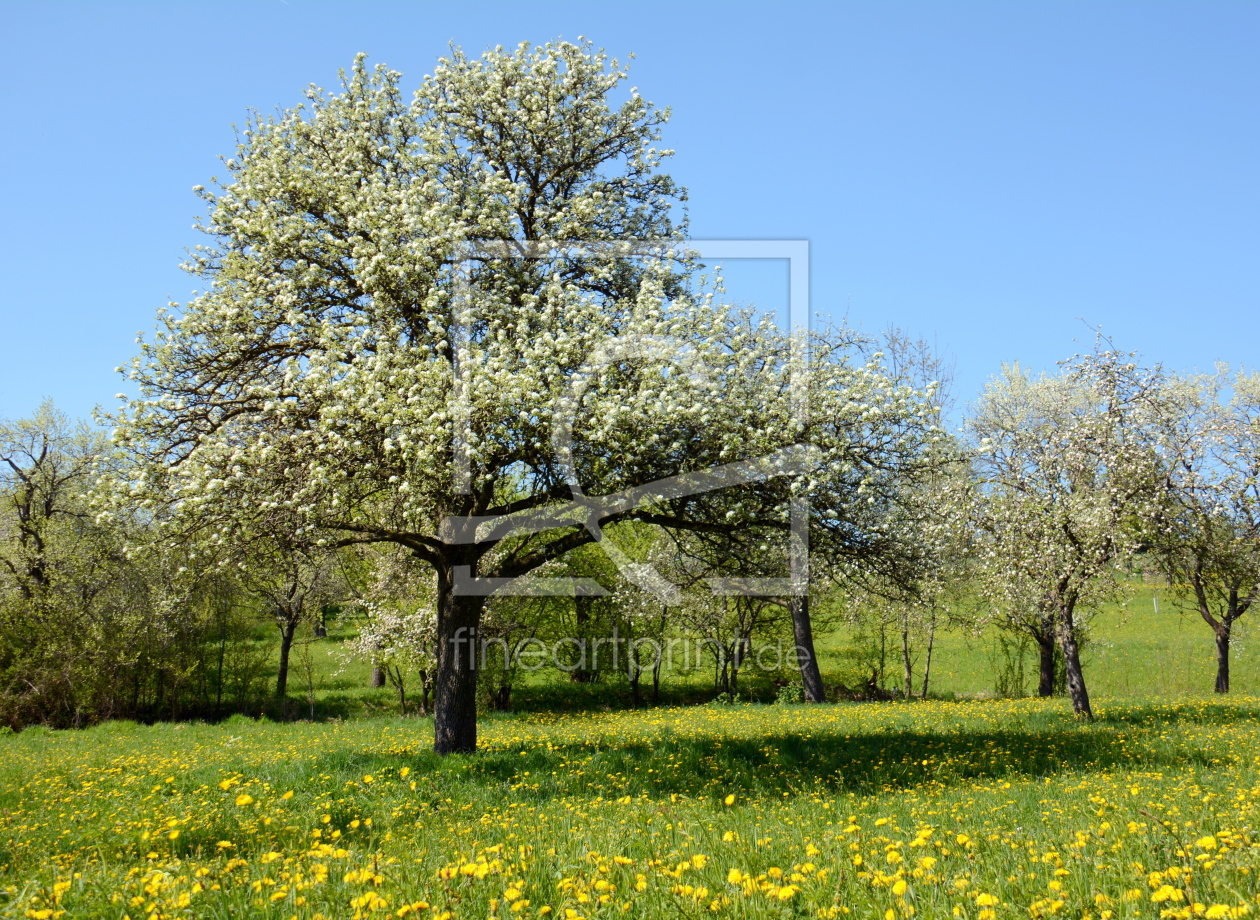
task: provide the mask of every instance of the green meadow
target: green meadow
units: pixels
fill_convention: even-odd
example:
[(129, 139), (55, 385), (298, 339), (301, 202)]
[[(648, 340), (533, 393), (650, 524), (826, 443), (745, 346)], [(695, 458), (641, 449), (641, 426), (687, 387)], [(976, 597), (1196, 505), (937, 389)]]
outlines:
[[(485, 714), (477, 755), (434, 756), (429, 719), (391, 715), (391, 691), (362, 689), (366, 671), (337, 670), (336, 636), (311, 647), (319, 678), (316, 706), (351, 714), (314, 721), (273, 722), (237, 716), (217, 725), (109, 723), (78, 732), (33, 729), (0, 738), (0, 886), (3, 917), (190, 917), (563, 917), (963, 917), (978, 920), (1023, 917), (1239, 917), (1259, 908), (1260, 700), (1251, 696), (1257, 673), (1244, 637), (1235, 665), (1236, 695), (1213, 699), (1210, 633), (1163, 602), (1157, 615), (1149, 590), (1095, 620), (1088, 665), (1100, 716), (1095, 724), (1076, 723), (1064, 699), (998, 699), (984, 678), (1001, 658), (995, 635), (937, 637), (932, 700), (816, 705), (737, 702), (675, 705), (703, 697), (704, 675), (668, 681), (672, 705), (628, 710), (614, 682), (568, 713), (531, 712), (561, 692), (541, 679), (519, 688), (520, 712)], [(852, 661), (853, 636), (840, 632), (830, 638), (826, 660), (841, 668)]]

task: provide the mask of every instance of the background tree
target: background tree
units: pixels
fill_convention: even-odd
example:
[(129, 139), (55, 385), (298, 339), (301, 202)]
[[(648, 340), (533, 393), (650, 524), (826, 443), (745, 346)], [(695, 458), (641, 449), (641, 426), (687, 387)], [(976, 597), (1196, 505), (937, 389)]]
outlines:
[(30, 419), (0, 423), (0, 483), (6, 512), (3, 519), (5, 541), (0, 559), (8, 587), (26, 600), (35, 600), (64, 580), (61, 576), (76, 554), (70, 547), (53, 545), (59, 537), (91, 539), (95, 534), (90, 527), (91, 515), (86, 500), (99, 465), (108, 460), (109, 440), (83, 423), (75, 423), (45, 400)]
[(1155, 559), (1181, 604), (1197, 613), (1214, 632), (1216, 651), (1215, 693), (1230, 692), (1230, 646), (1236, 622), (1253, 606), (1260, 590), (1260, 375), (1242, 372), (1231, 374), (1224, 367), (1215, 374), (1172, 378), (1167, 384), (1168, 397), (1163, 429), (1169, 466), (1166, 509), (1149, 532)]
[(236, 585), (212, 572), (200, 572), (186, 548), (168, 546), (158, 521), (131, 506), (129, 469), (111, 450), (103, 432), (70, 420), (46, 402), (30, 419), (0, 423), (0, 717), (15, 727), (31, 723), (81, 725), (109, 718), (170, 718), (219, 715), (222, 707), (254, 710), (262, 664), (253, 640), (253, 624)]
[(975, 464), (981, 489), (976, 521), (980, 534), (979, 576), (987, 601), (1002, 611), (1033, 611), (1033, 622), (1053, 626), (1064, 660), (1069, 694), (1077, 717), (1093, 718), (1079, 653), (1082, 616), (1121, 589), (1115, 572), (1143, 544), (1138, 522), (1155, 514), (1161, 494), (1161, 462), (1152, 432), (1160, 410), (1161, 373), (1141, 368), (1125, 355), (1102, 348), (1068, 363), (1059, 375), (1032, 378), (1013, 365), (989, 385), (967, 422), (976, 444)]
[(237, 581), (247, 594), (261, 603), (268, 618), (273, 621), (279, 632), (279, 654), (274, 697), (283, 707), (287, 694), (291, 648), (299, 627), (319, 618), (324, 607), (347, 600), (348, 592), (343, 579), (337, 551), (314, 543), (297, 532), (288, 516), (274, 513), (262, 518), (261, 523), (269, 527), (246, 541), (238, 534), (233, 537), (230, 557)]
[(886, 553), (887, 563), (873, 570), (851, 573), (842, 569), (834, 576), (851, 621), (883, 635), (891, 628), (899, 641), (902, 670), (902, 691), (906, 699), (914, 695), (914, 666), (919, 656), (924, 663), (919, 695), (926, 698), (929, 689), (932, 659), (938, 627), (967, 625), (971, 619), (974, 541), (972, 513), (977, 497), (965, 446), (943, 433), (944, 417), (952, 403), (949, 392), (953, 371), (925, 342), (891, 327), (881, 341), (893, 373), (932, 395), (930, 420), (941, 431), (931, 453), (936, 462), (925, 476), (907, 477), (896, 485), (902, 490), (898, 501), (888, 503), (891, 513), (885, 529), (899, 538), (895, 550)]
[(93, 668), (109, 659), (108, 650), (136, 628), (128, 602), (133, 591), (141, 590), (117, 530), (96, 525), (90, 503), (90, 493), (98, 467), (109, 460), (109, 440), (85, 424), (73, 422), (46, 401), (30, 419), (0, 423), (0, 614), (0, 672), (10, 722), (33, 720), (75, 724), (92, 718), (95, 708), (106, 703), (98, 697), (101, 686), (93, 677)]
[(356, 600), (363, 609), (364, 617), (357, 635), (344, 645), (344, 652), (372, 663), (374, 668), (379, 668), (398, 694), (400, 715), (407, 714), (407, 687), (414, 687), (419, 692), (412, 696), (420, 715), (427, 715), (437, 657), (436, 600), (432, 574), (400, 547), (390, 546), (368, 554), (369, 565), (365, 581), (356, 591)]

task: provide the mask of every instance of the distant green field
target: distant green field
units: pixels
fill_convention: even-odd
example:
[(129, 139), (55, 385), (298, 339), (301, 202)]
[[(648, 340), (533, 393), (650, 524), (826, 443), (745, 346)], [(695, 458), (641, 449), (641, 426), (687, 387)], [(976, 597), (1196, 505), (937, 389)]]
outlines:
[[(1165, 590), (1135, 584), (1128, 604), (1107, 606), (1092, 618), (1083, 660), (1089, 691), (1099, 697), (1211, 695), (1216, 671), (1214, 638), (1211, 629), (1197, 616), (1179, 612)], [(930, 691), (946, 697), (995, 694), (998, 672), (1005, 664), (999, 639), (1010, 638), (993, 629), (974, 636), (962, 631), (939, 633), (933, 655)], [(1231, 690), (1241, 694), (1260, 694), (1260, 645), (1252, 641), (1258, 635), (1245, 615), (1238, 625), (1231, 658)], [(843, 628), (819, 645), (823, 672), (840, 673), (853, 666), (842, 654), (852, 634)], [(899, 648), (889, 636), (888, 667), (893, 684), (899, 684), (901, 669)], [(1037, 664), (1030, 646), (1025, 659), (1025, 692), (1036, 692)], [(918, 654), (915, 689), (921, 686), (922, 654)]]
[[(1093, 617), (1084, 654), (1086, 676), (1091, 694), (1098, 698), (1211, 695), (1215, 674), (1215, 653), (1212, 632), (1198, 617), (1179, 612), (1163, 590), (1137, 584), (1128, 604), (1108, 606)], [(1012, 636), (992, 629), (976, 634), (962, 630), (938, 632), (933, 653), (930, 689), (932, 696), (947, 699), (998, 696), (1000, 672), (1012, 664), (1001, 648), (1004, 639), (1010, 647)], [(335, 624), (329, 638), (312, 644), (318, 717), (384, 714), (396, 710), (397, 696), (390, 688), (368, 689), (369, 663), (345, 659), (338, 653), (339, 641), (352, 633), (353, 621)], [(630, 704), (630, 692), (623, 677), (612, 675), (593, 685), (575, 685), (559, 672), (547, 671), (525, 676), (513, 693), (513, 708), (533, 711), (620, 708)], [(855, 630), (841, 626), (821, 633), (817, 647), (826, 681), (851, 686), (869, 676), (874, 665), (871, 635), (859, 650)], [(1232, 686), (1235, 694), (1260, 694), (1260, 646), (1251, 641), (1255, 633), (1246, 616), (1240, 621), (1232, 657)], [(713, 697), (712, 669), (706, 666), (683, 673), (667, 671), (663, 676), (662, 701), (668, 704), (703, 702)], [(794, 676), (788, 668), (767, 674), (748, 667), (741, 675), (741, 691), (747, 700), (774, 701), (777, 684)], [(899, 640), (891, 633), (886, 637), (885, 686), (901, 687)], [(305, 679), (296, 667), (290, 678), (291, 713), (301, 718), (307, 715)], [(1024, 657), (1024, 693), (1035, 693), (1037, 663), (1030, 643)], [(923, 639), (915, 638), (915, 690), (922, 686)]]

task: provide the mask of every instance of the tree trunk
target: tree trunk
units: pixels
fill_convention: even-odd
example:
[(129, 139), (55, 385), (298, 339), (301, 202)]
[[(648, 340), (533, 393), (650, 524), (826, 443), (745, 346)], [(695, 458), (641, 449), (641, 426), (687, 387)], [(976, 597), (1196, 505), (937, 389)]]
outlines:
[(1068, 690), (1075, 714), (1079, 719), (1093, 721), (1093, 715), (1079, 657), (1079, 647), (1071, 609), (1059, 612), (1059, 640), (1064, 659)]
[(1189, 579), (1195, 590), (1199, 612), (1203, 620), (1213, 629), (1216, 645), (1217, 671), (1214, 691), (1219, 694), (1226, 694), (1230, 692), (1230, 669), (1229, 654), (1233, 623), (1251, 606), (1255, 599), (1254, 592), (1246, 598), (1240, 596), (1239, 587), (1237, 583), (1228, 586), (1227, 605), (1220, 620), (1213, 616), (1209, 602), (1204, 578), (1201, 572), (1193, 572)]
[[(1039, 697), (1049, 697), (1054, 695), (1055, 669), (1055, 644), (1054, 637), (1048, 634), (1044, 635), (1033, 633), (1039, 648), (1040, 657), (1038, 693)], [(1019, 692), (1023, 692), (1022, 687)]]
[(750, 638), (747, 636), (740, 636), (737, 641), (732, 661), (731, 676), (731, 694), (733, 699), (738, 690), (738, 674), (743, 664), (747, 657), (748, 650), (750, 646)]
[(641, 692), (640, 683), (642, 671), (639, 665), (638, 651), (635, 645), (635, 634), (632, 628), (627, 635), (626, 648), (627, 678), (630, 687), (632, 700), (632, 707), (638, 709), (641, 705)]
[(794, 595), (789, 600), (789, 608), (791, 616), (797, 657), (801, 672), (805, 702), (825, 702), (825, 691), (815, 651), (809, 609), (809, 599), (807, 595)]
[(476, 708), (478, 629), (486, 598), (479, 596), (456, 595), (450, 578), (439, 571), (438, 632), (439, 645), (437, 673), (435, 683), (435, 752), (441, 755), (452, 753), (471, 753), (475, 751), (477, 739), (477, 712)]
[(594, 597), (578, 594), (574, 597), (576, 630), (579, 647), (579, 662), (582, 666), (570, 671), (570, 680), (580, 683), (589, 683), (593, 681), (595, 672), (598, 666), (594, 659), (593, 651), (589, 648), (591, 615), (591, 611), (595, 601)]
[(287, 684), (291, 649), (299, 618), (289, 616), (280, 627), (281, 633), (280, 658), (276, 689), (276, 700), (284, 701), (287, 694)]
[(1220, 624), (1215, 631), (1216, 645), (1217, 669), (1215, 688), (1215, 692), (1219, 694), (1228, 694), (1230, 690), (1230, 663), (1229, 658), (1231, 634), (1231, 624), (1226, 622)]
[(907, 623), (903, 621), (901, 632), (901, 646), (903, 669), (904, 693), (905, 699), (910, 699), (913, 695), (913, 675), (910, 642), (910, 631)]
[[(227, 625), (226, 614), (221, 622), (219, 653), (218, 657), (215, 708), (215, 718), (219, 716), (221, 709), (223, 685), (223, 677), (227, 632)], [(138, 699), (138, 680), (137, 682), (137, 701)]]
[(371, 673), (369, 684), (370, 688), (379, 688), (385, 686), (386, 681), (386, 677), (384, 669), (374, 662)]
[(495, 688), (494, 695), (494, 705), (496, 710), (502, 712), (511, 712), (511, 693), (512, 687), (511, 683), (506, 681), (501, 683)]
[(929, 689), (929, 681), (933, 654), (936, 623), (936, 617), (933, 611), (930, 621), (925, 660), (925, 666), (922, 685), (921, 699), (927, 700)]

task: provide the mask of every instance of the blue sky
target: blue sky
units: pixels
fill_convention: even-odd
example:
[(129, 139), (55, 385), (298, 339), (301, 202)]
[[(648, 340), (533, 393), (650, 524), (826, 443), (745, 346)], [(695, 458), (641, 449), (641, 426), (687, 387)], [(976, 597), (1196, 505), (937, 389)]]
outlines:
[[(0, 152), (0, 310), (4, 347), (0, 370), (0, 416), (24, 416), (46, 395), (72, 414), (85, 415), (124, 388), (112, 369), (135, 352), (134, 338), (168, 299), (185, 300), (197, 283), (177, 269), (184, 249), (200, 241), (190, 227), (201, 205), (189, 189), (215, 175), (247, 110), (294, 105), (308, 82), (329, 86), (360, 50), (400, 71), (412, 88), (452, 41), (475, 53), (490, 45), (586, 36), (615, 54), (636, 53), (631, 80), (649, 100), (675, 109), (665, 140), (678, 151), (669, 169), (688, 188), (694, 237), (809, 239), (812, 248), (812, 308), (876, 331), (894, 323), (953, 356), (958, 398), (970, 400), (1005, 361), (1047, 369), (1092, 341), (1082, 318), (1148, 359), (1176, 368), (1251, 363), (1260, 328), (1260, 10), (1258, 3), (685, 3), (356, 3), (256, 0), (248, 3), (7, 3), (0, 47), (8, 68)], [(777, 308), (784, 297), (785, 267), (727, 264), (731, 297)]]

